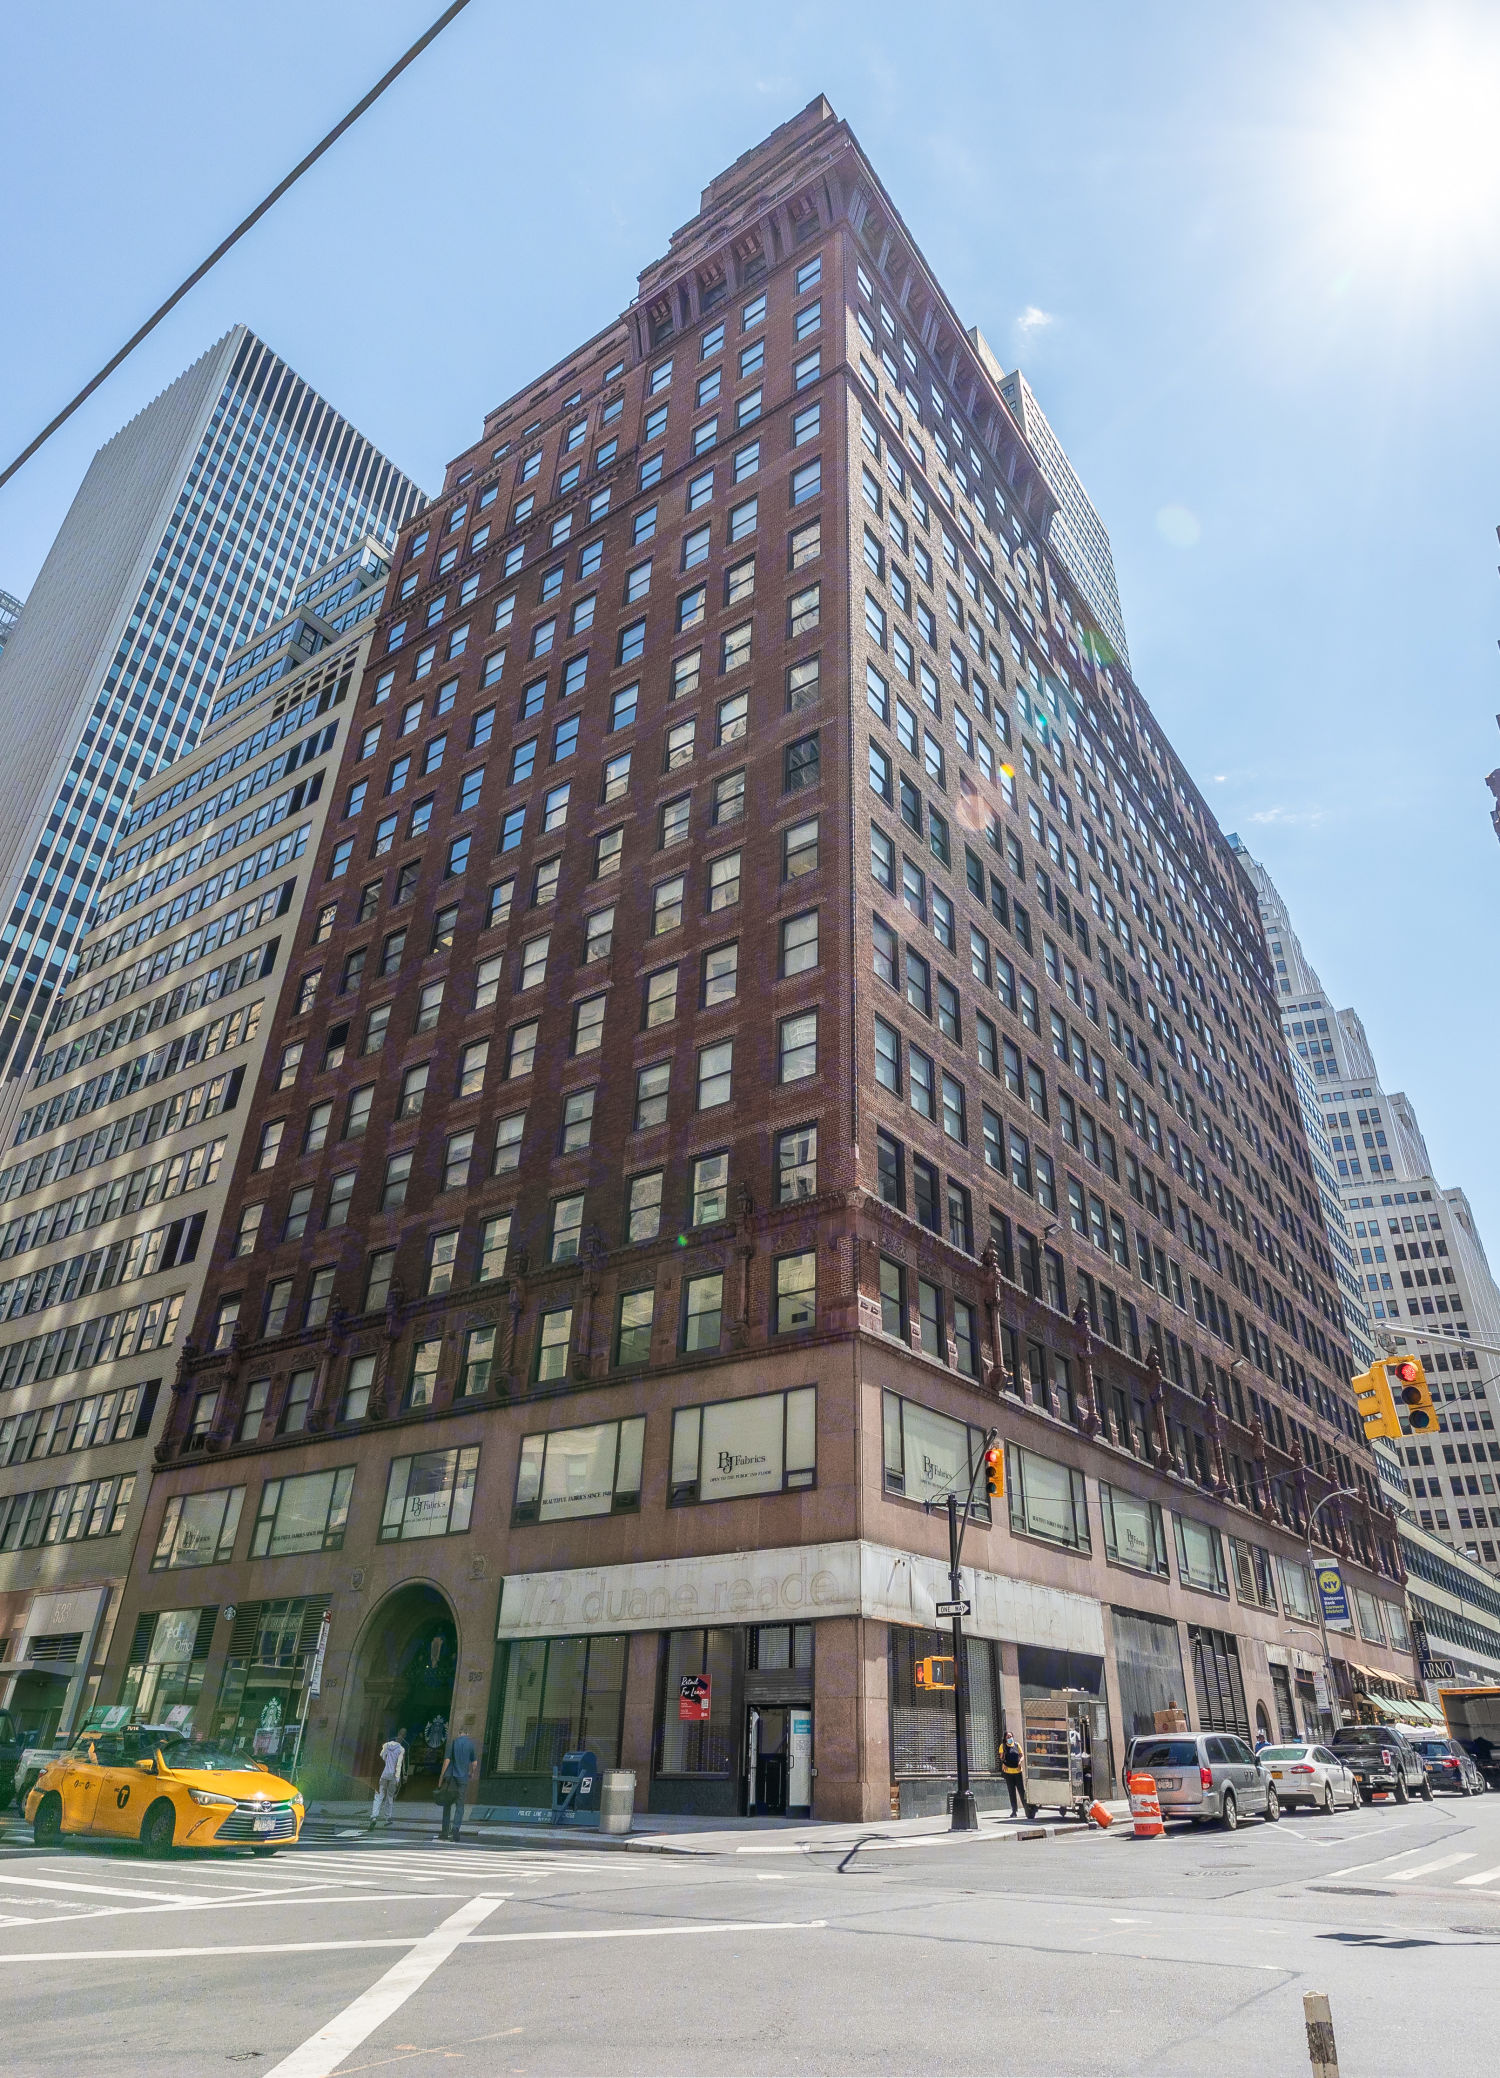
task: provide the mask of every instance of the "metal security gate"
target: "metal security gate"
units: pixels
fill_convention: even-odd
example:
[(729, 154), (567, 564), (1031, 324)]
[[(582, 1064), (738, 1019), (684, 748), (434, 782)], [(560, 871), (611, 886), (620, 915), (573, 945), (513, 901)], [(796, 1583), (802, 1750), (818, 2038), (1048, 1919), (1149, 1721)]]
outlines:
[(1190, 1630), (1195, 1687), (1202, 1730), (1229, 1732), (1249, 1740), (1250, 1724), (1242, 1680), (1237, 1641), (1233, 1635), (1194, 1625)]

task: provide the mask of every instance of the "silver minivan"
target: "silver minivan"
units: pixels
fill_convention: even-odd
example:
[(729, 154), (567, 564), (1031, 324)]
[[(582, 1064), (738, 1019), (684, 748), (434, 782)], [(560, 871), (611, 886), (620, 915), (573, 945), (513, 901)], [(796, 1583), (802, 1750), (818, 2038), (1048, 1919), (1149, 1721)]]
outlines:
[(1229, 1733), (1174, 1734), (1137, 1737), (1131, 1744), (1128, 1773), (1144, 1772), (1154, 1776), (1162, 1816), (1202, 1822), (1213, 1819), (1232, 1831), (1244, 1817), (1257, 1815), (1272, 1823), (1280, 1818), (1280, 1804), (1274, 1787), (1246, 1741)]

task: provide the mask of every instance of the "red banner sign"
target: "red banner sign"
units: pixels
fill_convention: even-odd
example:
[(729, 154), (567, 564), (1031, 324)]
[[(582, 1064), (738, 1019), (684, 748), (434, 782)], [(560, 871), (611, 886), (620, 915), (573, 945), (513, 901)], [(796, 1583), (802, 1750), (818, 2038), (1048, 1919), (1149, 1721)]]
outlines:
[(711, 1713), (711, 1677), (703, 1674), (683, 1675), (680, 1680), (679, 1719), (683, 1722), (707, 1722)]

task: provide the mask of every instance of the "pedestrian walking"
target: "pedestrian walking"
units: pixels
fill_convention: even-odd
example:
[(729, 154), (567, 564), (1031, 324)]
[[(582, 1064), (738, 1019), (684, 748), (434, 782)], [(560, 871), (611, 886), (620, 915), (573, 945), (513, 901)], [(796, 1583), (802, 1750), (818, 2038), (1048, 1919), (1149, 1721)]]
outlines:
[(441, 1838), (458, 1843), (468, 1789), (477, 1771), (477, 1751), (473, 1741), (461, 1731), (449, 1740), (437, 1791), (437, 1799), (442, 1811)]
[(392, 1823), (395, 1797), (405, 1773), (406, 1749), (400, 1732), (390, 1735), (379, 1752), (380, 1774), (372, 1802), (370, 1829), (381, 1823), (388, 1826)]
[(1023, 1782), (1023, 1760), (1021, 1750), (1013, 1735), (1007, 1734), (1002, 1743), (1000, 1759), (1002, 1776), (1009, 1794), (1011, 1816), (1016, 1816), (1019, 1812)]

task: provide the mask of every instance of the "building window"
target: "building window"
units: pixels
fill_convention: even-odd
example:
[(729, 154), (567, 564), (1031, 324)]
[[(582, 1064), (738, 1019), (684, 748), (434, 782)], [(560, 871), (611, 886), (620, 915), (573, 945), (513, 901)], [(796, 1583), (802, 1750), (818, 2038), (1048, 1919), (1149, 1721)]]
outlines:
[(429, 1238), (426, 1284), (426, 1293), (431, 1296), (445, 1293), (452, 1288), (459, 1233), (457, 1228), (437, 1232)]
[(537, 1344), (536, 1376), (539, 1383), (566, 1377), (573, 1310), (570, 1306), (546, 1311), (542, 1314)]
[(433, 1404), (442, 1349), (441, 1336), (418, 1340), (414, 1346), (405, 1404), (408, 1409), (418, 1409)]
[(617, 1314), (615, 1359), (617, 1366), (626, 1367), (648, 1363), (650, 1357), (655, 1295), (653, 1288), (621, 1293)]
[(265, 1481), (248, 1554), (251, 1558), (283, 1556), (342, 1549), (354, 1476), (353, 1466)]
[(690, 1224), (694, 1228), (723, 1221), (727, 1213), (728, 1156), (723, 1152), (698, 1158), (693, 1164), (692, 1175)]
[(934, 1411), (888, 1390), (883, 1396), (884, 1482), (886, 1492), (922, 1503), (944, 1501), (951, 1490), (962, 1496), (974, 1488), (974, 1519), (988, 1521), (991, 1514), (979, 1472), (987, 1440), (986, 1431)]
[(1086, 1551), (1091, 1548), (1084, 1479), (1080, 1471), (1007, 1444), (1007, 1488), (1011, 1529), (1014, 1533), (1025, 1534)]
[(775, 1180), (775, 1201), (779, 1204), (797, 1201), (815, 1195), (817, 1191), (817, 1163), (818, 1129), (815, 1123), (781, 1132), (776, 1141)]
[(697, 1110), (702, 1111), (729, 1103), (732, 1096), (733, 1040), (699, 1049), (697, 1064)]
[(816, 1388), (809, 1386), (782, 1392), (677, 1409), (673, 1421), (669, 1504), (678, 1505), (809, 1488), (816, 1483)]
[(777, 1258), (775, 1265), (775, 1291), (773, 1333), (791, 1333), (816, 1326), (816, 1254), (809, 1251)]
[(470, 1524), (479, 1453), (477, 1445), (396, 1458), (390, 1464), (379, 1538), (382, 1543), (456, 1534), (466, 1531)]
[(685, 1352), (718, 1351), (721, 1335), (723, 1279), (721, 1272), (689, 1279), (685, 1283), (683, 1346)]
[(584, 1198), (582, 1194), (575, 1194), (554, 1201), (552, 1212), (549, 1260), (554, 1263), (576, 1260), (579, 1254), (583, 1217)]
[(778, 1029), (779, 1081), (784, 1084), (814, 1076), (818, 1069), (818, 1019), (815, 1011), (782, 1020)]
[(663, 1171), (652, 1171), (632, 1178), (629, 1185), (627, 1208), (627, 1241), (633, 1243), (655, 1239), (659, 1231), (663, 1183)]
[(581, 1428), (564, 1429), (525, 1436), (521, 1443), (512, 1521), (517, 1526), (635, 1511), (639, 1509), (645, 1418), (632, 1417)]

